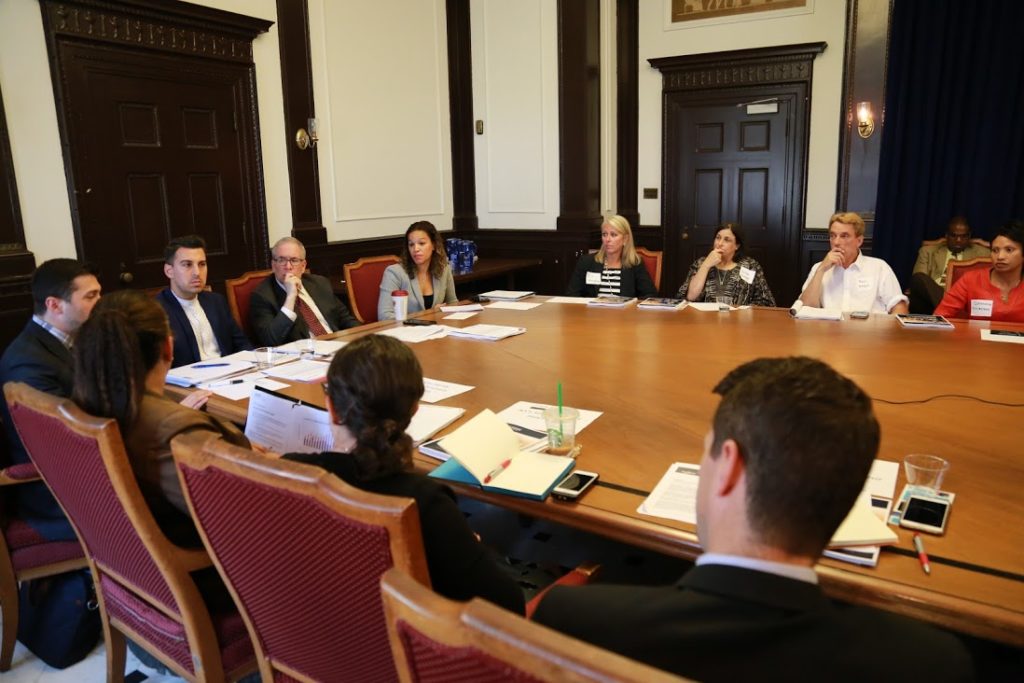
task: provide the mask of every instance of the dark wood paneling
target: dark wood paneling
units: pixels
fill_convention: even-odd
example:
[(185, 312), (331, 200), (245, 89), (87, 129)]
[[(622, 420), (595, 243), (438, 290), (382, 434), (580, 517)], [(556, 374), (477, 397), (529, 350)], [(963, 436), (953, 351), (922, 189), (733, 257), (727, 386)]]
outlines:
[(22, 219), (3, 101), (0, 94), (0, 354), (18, 333), (30, 315), (32, 306), (29, 288), (30, 276), (35, 267), (34, 255), (26, 249)]
[(456, 231), (473, 230), (478, 227), (478, 217), (476, 213), (475, 173), (471, 38), (469, 0), (447, 0), (446, 8), (447, 13), (448, 69), (453, 192), (453, 227)]
[(600, 227), (600, 0), (558, 0), (560, 199), (560, 214), (557, 220), (557, 230), (586, 232)]
[[(893, 0), (850, 0), (848, 6), (843, 94), (844, 116), (841, 123), (839, 166), (836, 205), (841, 210), (857, 212), (865, 219), (867, 236), (873, 233), (882, 133), (884, 126), (885, 83), (888, 52), (888, 33)], [(856, 104), (862, 101), (870, 101), (874, 113), (875, 129), (871, 137), (864, 139), (858, 135), (855, 117)]]
[(328, 233), (322, 223), (319, 178), (316, 145), (301, 151), (294, 141), (295, 133), (300, 129), (308, 129), (308, 119), (315, 117), (309, 35), (308, 0), (277, 0), (277, 21), (284, 106), (287, 158), (292, 215), (292, 230), (294, 235), (306, 244), (326, 243)]
[(633, 227), (639, 226), (638, 199), (638, 83), (639, 57), (638, 0), (616, 0), (617, 112), (617, 213), (625, 217)]

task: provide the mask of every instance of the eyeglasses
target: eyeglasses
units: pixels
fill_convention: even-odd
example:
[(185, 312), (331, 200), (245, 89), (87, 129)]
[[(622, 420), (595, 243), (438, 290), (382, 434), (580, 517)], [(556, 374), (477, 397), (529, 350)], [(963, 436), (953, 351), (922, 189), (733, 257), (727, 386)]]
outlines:
[(305, 258), (287, 257), (273, 257), (272, 260), (275, 263), (281, 265), (289, 264), (293, 266), (297, 266), (305, 262)]

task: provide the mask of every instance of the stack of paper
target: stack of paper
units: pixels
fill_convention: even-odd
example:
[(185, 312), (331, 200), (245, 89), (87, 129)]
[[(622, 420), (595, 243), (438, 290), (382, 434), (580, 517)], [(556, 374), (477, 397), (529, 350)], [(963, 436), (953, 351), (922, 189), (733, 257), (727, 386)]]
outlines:
[(465, 413), (465, 409), (457, 407), (439, 406), (421, 403), (416, 413), (413, 417), (406, 431), (416, 444), (423, 442), (459, 418)]
[(336, 352), (345, 346), (349, 342), (334, 340), (304, 339), (299, 340), (283, 345), (275, 347), (275, 351), (287, 354), (301, 354), (312, 350), (312, 354), (316, 356), (327, 357), (333, 356)]
[(499, 300), (514, 301), (525, 298), (534, 294), (534, 292), (530, 291), (495, 290), (494, 290), (480, 294), (480, 299)]
[(443, 326), (449, 335), (457, 337), (493, 341), (504, 339), (511, 336), (522, 334), (526, 332), (526, 328), (499, 325), (485, 324), (478, 324), (460, 328), (448, 326)]
[(798, 300), (790, 307), (790, 313), (794, 318), (802, 320), (842, 320), (842, 312), (837, 310), (818, 308), (805, 305), (802, 301)]
[(396, 327), (383, 330), (378, 332), (378, 334), (393, 337), (407, 343), (418, 343), (429, 340), (438, 339), (445, 337), (450, 329), (444, 325), (410, 326), (401, 325)]
[(474, 312), (483, 310), (483, 306), (477, 302), (473, 304), (453, 305), (441, 305), (440, 307), (441, 311), (446, 313), (465, 312)]
[(955, 329), (954, 327), (945, 317), (938, 315), (910, 314), (897, 314), (896, 317), (901, 326), (909, 328)]
[(587, 302), (589, 306), (603, 307), (622, 308), (636, 301), (636, 297), (628, 297), (608, 295), (602, 295)]
[(575, 461), (568, 457), (521, 451), (517, 435), (490, 410), (484, 410), (449, 436), (441, 440), (441, 444), (452, 458), (430, 473), (431, 477), (479, 486), (485, 490), (520, 496), (537, 500), (544, 500), (557, 483), (573, 468)]
[[(519, 450), (524, 451), (540, 452), (546, 449), (548, 441), (546, 433), (510, 423), (509, 426), (519, 439)], [(421, 453), (442, 461), (447, 461), (450, 457), (450, 453), (439, 444), (444, 438), (423, 442), (418, 448)]]
[(1003, 330), (981, 329), (980, 334), (982, 340), (998, 342), (1024, 344), (1024, 332), (1017, 331)]
[(295, 382), (317, 382), (325, 379), (328, 366), (325, 362), (313, 360), (299, 360), (280, 366), (275, 366), (263, 371), (265, 375)]
[(165, 382), (178, 386), (185, 387), (194, 386), (248, 370), (255, 364), (247, 360), (229, 360), (225, 358), (212, 359), (170, 369)]
[(648, 298), (639, 302), (638, 309), (665, 310), (679, 310), (686, 307), (688, 303), (686, 299), (668, 298)]

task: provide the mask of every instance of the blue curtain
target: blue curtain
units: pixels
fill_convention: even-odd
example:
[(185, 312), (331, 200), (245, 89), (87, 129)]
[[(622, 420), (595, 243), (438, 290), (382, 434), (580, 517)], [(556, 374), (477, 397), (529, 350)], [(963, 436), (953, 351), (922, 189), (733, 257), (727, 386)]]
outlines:
[(960, 213), (967, 217), (976, 237), (989, 237), (994, 229), (1012, 218), (1024, 218), (1024, 3), (1020, 0), (895, 0), (891, 25), (883, 135), (881, 149), (873, 254), (888, 261), (906, 286), (921, 240), (942, 236), (948, 219)]

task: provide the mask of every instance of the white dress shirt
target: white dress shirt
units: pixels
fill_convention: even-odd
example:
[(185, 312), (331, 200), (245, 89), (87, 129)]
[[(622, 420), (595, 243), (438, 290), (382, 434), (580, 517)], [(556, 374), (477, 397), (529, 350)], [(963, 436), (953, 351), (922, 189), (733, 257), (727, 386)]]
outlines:
[[(866, 256), (861, 252), (856, 260), (847, 268), (837, 265), (826, 271), (822, 281), (821, 308), (848, 312), (853, 311), (865, 311), (877, 313), (887, 313), (900, 302), (908, 302), (891, 267), (882, 259)], [(813, 266), (801, 290), (805, 291), (821, 264), (820, 262)]]
[(211, 325), (197, 297), (190, 300), (180, 298), (171, 292), (185, 312), (196, 339), (199, 352), (200, 360), (206, 360), (210, 358), (218, 358), (222, 355)]
[(777, 575), (782, 577), (814, 584), (818, 584), (818, 578), (813, 568), (765, 560), (756, 558), (727, 554), (705, 553), (696, 559), (695, 564), (699, 566), (709, 564), (733, 566)]

